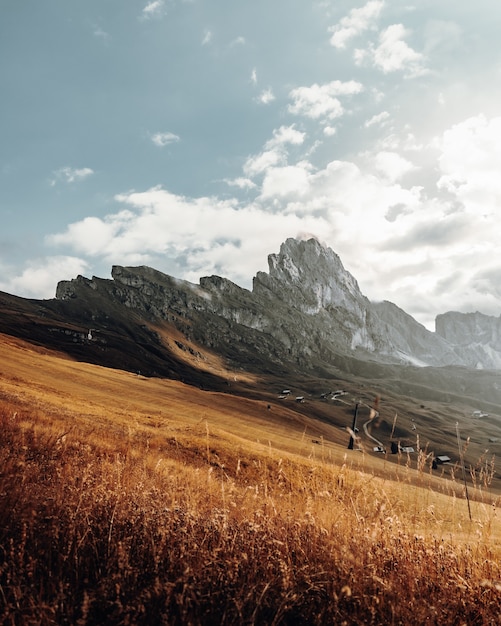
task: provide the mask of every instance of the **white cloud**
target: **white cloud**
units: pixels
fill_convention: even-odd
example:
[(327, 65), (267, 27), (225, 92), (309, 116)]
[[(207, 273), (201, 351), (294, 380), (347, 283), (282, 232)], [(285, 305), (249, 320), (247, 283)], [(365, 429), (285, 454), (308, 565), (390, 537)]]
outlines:
[(378, 125), (378, 126), (382, 125), (389, 119), (390, 115), (387, 111), (384, 111), (380, 113), (375, 115), (368, 120), (364, 123), (365, 128), (370, 128), (371, 126)]
[(230, 186), (236, 187), (240, 189), (253, 189), (257, 186), (251, 179), (243, 177), (239, 177), (233, 180), (225, 179), (226, 184)]
[(257, 83), (257, 71), (254, 67), (251, 73), (251, 81), (255, 86)]
[(272, 138), (266, 142), (262, 152), (252, 156), (248, 157), (243, 167), (244, 174), (250, 178), (257, 176), (276, 166), (286, 165), (288, 156), (287, 149), (288, 144), (298, 146), (303, 144), (305, 137), (305, 133), (296, 129), (295, 124), (288, 126), (283, 126), (274, 130)]
[(164, 0), (152, 0), (146, 4), (142, 11), (142, 19), (154, 19), (160, 17), (164, 14), (164, 8), (165, 4)]
[(447, 130), (437, 142), (441, 152), (439, 164), (442, 175), (438, 182), (438, 187), (449, 192), (470, 212), (480, 217), (488, 215), (493, 216), (497, 214), (501, 203), (501, 179), (499, 175), (501, 168), (501, 117), (496, 117), (489, 120), (483, 114), (466, 119)]
[(391, 182), (395, 182), (411, 171), (417, 169), (415, 165), (397, 153), (385, 151), (381, 151), (376, 154), (375, 159), (375, 166), (378, 171)]
[(257, 176), (265, 171), (269, 168), (286, 162), (286, 155), (282, 149), (275, 147), (248, 158), (245, 163), (243, 169), (246, 176), (251, 177)]
[[(6, 280), (0, 280), (0, 290), (10, 293), (14, 293), (27, 298), (46, 299), (54, 297), (56, 288), (55, 280), (54, 276), (63, 277), (69, 279), (73, 278), (80, 274), (85, 274), (89, 266), (85, 260), (71, 256), (55, 256), (30, 260), (19, 275), (14, 275)], [(3, 276), (8, 275), (10, 272), (3, 271)]]
[(336, 128), (329, 125), (328, 125), (323, 128), (323, 132), (326, 136), (331, 137), (335, 135), (337, 131)]
[(304, 161), (294, 165), (269, 168), (266, 172), (262, 185), (261, 199), (265, 200), (271, 198), (275, 199), (294, 198), (297, 202), (297, 199), (306, 196), (310, 189), (310, 173), (313, 168), (310, 163)]
[(410, 130), (407, 126), (399, 131), (401, 132), (393, 132), (381, 138), (377, 143), (378, 149), (397, 152), (395, 151), (416, 152), (423, 151), (426, 147), (423, 143), (418, 141), (415, 135)]
[(180, 142), (180, 137), (174, 133), (168, 132), (158, 132), (151, 135), (151, 139), (154, 144), (160, 147), (163, 147), (172, 143)]
[(339, 99), (340, 96), (348, 96), (360, 93), (363, 89), (362, 84), (356, 81), (350, 81), (344, 82), (337, 80), (322, 85), (314, 84), (309, 87), (299, 87), (292, 90), (289, 94), (294, 103), (288, 106), (290, 112), (297, 115), (303, 115), (310, 118), (315, 119), (323, 118), (328, 119), (334, 119), (342, 116), (345, 111)]
[(262, 91), (260, 95), (257, 97), (257, 101), (260, 103), (264, 104), (268, 104), (274, 101), (275, 97), (271, 88)]
[(147, 263), (162, 271), (168, 258), (177, 264), (176, 275), (196, 282), (201, 275), (219, 273), (235, 280), (248, 282), (255, 269), (256, 259), (260, 259), (264, 270), (268, 253), (277, 248), (286, 236), (304, 230), (315, 232), (324, 228), (323, 220), (315, 217), (299, 217), (291, 215), (269, 213), (268, 209), (252, 202), (243, 206), (234, 200), (222, 200), (207, 197), (184, 198), (157, 187), (144, 192), (135, 192), (119, 195), (116, 199), (128, 208), (102, 219), (90, 218), (70, 225), (65, 232), (52, 236), (52, 244), (69, 245), (94, 257), (121, 264)]
[(213, 36), (212, 32), (208, 29), (206, 29), (202, 40), (202, 45), (208, 45), (211, 41)]
[(344, 49), (349, 41), (353, 38), (371, 28), (379, 16), (385, 4), (383, 0), (370, 0), (364, 7), (352, 9), (347, 16), (343, 18), (337, 25), (329, 28), (329, 30), (332, 34), (330, 41), (331, 45), (339, 49)]
[(96, 217), (87, 217), (80, 221), (69, 225), (65, 233), (50, 235), (46, 238), (46, 242), (50, 245), (69, 245), (80, 253), (92, 256), (100, 255), (104, 249), (105, 250), (113, 244), (113, 240), (119, 236), (121, 228), (131, 216), (123, 212), (104, 219)]
[(408, 77), (413, 77), (425, 74), (427, 71), (424, 65), (424, 55), (411, 48), (404, 39), (411, 33), (401, 24), (392, 24), (380, 33), (379, 38), (379, 46), (369, 45), (367, 49), (357, 49), (355, 52), (355, 61), (360, 65), (368, 61), (385, 73), (390, 73), (398, 71), (404, 71)]
[(277, 130), (276, 128), (273, 132), (273, 138), (265, 143), (265, 148), (269, 149), (286, 144), (299, 145), (303, 144), (306, 133), (297, 130), (294, 124), (287, 126), (282, 126)]
[(58, 182), (62, 182), (70, 184), (81, 181), (87, 178), (95, 173), (91, 168), (74, 168), (67, 166), (65, 166), (53, 172), (53, 177), (50, 181), (51, 186), (55, 186)]

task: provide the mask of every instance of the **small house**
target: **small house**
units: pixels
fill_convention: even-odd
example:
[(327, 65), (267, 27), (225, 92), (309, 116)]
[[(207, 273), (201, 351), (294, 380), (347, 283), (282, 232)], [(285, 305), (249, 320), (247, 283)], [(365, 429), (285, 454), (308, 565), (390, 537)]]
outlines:
[(451, 462), (451, 458), (445, 455), (438, 455), (435, 459), (438, 465)]

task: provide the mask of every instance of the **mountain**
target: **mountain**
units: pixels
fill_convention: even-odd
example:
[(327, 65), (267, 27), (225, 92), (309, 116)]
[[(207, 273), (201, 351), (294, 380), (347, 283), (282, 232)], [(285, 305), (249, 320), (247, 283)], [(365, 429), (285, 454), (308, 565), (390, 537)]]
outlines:
[(78, 277), (58, 284), (55, 299), (42, 301), (24, 299), (1, 294), (0, 330), (65, 352), (76, 358), (103, 365), (141, 372), (148, 376), (167, 376), (212, 389), (224, 388), (235, 371), (264, 376), (316, 375), (324, 379), (358, 377), (377, 381), (398, 392), (435, 399), (464, 398), (471, 404), (501, 403), (495, 368), (501, 368), (500, 320), (479, 314), (448, 313), (437, 318), (437, 333), (429, 331), (397, 306), (389, 302), (371, 302), (361, 292), (356, 279), (344, 268), (339, 256), (313, 238), (308, 240), (286, 239), (278, 253), (268, 256), (269, 271), (256, 273), (251, 292), (220, 276), (202, 277), (198, 285), (171, 277), (149, 267), (112, 267), (112, 279)]
[[(256, 351), (272, 362), (289, 361), (303, 366), (313, 361), (333, 362), (341, 355), (373, 360), (381, 363), (410, 364), (421, 366), (457, 366), (491, 368), (501, 367), (501, 340), (490, 326), (488, 316), (482, 316), (482, 323), (468, 324), (468, 316), (450, 313), (438, 318), (438, 333), (431, 332), (391, 302), (372, 303), (362, 294), (354, 277), (344, 268), (338, 255), (314, 239), (303, 241), (289, 239), (281, 246), (279, 254), (268, 255), (269, 273), (259, 272), (254, 279), (251, 292), (219, 276), (202, 277), (198, 285), (170, 277), (147, 267), (130, 268), (114, 266), (112, 270), (113, 281), (83, 278), (59, 283), (55, 298), (64, 301), (76, 299), (83, 303), (90, 301), (89, 290), (94, 290), (110, 302), (122, 305), (150, 318), (172, 323), (184, 334), (206, 346), (231, 355), (238, 344), (234, 358), (247, 364), (256, 358)], [(474, 346), (475, 359), (469, 349)]]
[(354, 277), (346, 271), (337, 255), (314, 239), (303, 241), (288, 239), (281, 247), (279, 255), (269, 255), (269, 275), (260, 271), (254, 280), (253, 294), (267, 303), (267, 308), (274, 308), (277, 301), (286, 305), (287, 322), (292, 324), (300, 315), (308, 345), (317, 340), (311, 347), (311, 352), (327, 351), (338, 353), (366, 355), (379, 361), (423, 365), (456, 365), (461, 364), (450, 346), (441, 338), (437, 337), (395, 305), (388, 302), (373, 304), (362, 294)]
[(450, 312), (436, 316), (436, 333), (454, 346), (455, 352), (466, 366), (478, 369), (488, 368), (501, 369), (501, 317), (488, 316), (478, 312), (470, 313)]

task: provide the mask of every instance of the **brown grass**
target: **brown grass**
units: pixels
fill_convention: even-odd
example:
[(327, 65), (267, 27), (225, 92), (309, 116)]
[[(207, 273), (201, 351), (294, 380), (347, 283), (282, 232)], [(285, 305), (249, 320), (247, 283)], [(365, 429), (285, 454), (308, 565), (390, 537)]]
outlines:
[[(325, 442), (330, 432), (285, 408), (269, 411), (259, 402), (194, 390), (166, 381), (155, 381), (68, 361), (52, 354), (37, 354), (23, 344), (4, 338), (0, 350), (4, 365), (0, 386), (0, 619), (2, 624), (479, 624), (498, 624), (501, 595), (500, 527), (496, 502), (489, 492), (488, 475), (477, 472), (472, 488), (472, 522), (459, 478), (433, 478), (423, 455), (417, 468), (402, 458), (400, 466)], [(305, 430), (323, 438), (314, 446)]]

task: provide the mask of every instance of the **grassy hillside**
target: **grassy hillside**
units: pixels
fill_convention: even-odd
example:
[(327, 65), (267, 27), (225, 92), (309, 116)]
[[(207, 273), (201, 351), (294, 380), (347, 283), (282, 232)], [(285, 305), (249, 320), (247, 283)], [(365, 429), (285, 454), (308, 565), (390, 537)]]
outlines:
[[(348, 434), (341, 424), (350, 422), (351, 406), (302, 405), (278, 400), (265, 381), (243, 375), (226, 394), (205, 391), (173, 381), (154, 379), (77, 362), (5, 335), (0, 337), (0, 615), (2, 624), (497, 624), (501, 594), (501, 532), (492, 458), (479, 456), (468, 475), (471, 521), (461, 475), (431, 470), (431, 457), (425, 448), (414, 455), (377, 456), (346, 448)], [(445, 409), (438, 406), (425, 409), (432, 415)], [(245, 385), (246, 395), (238, 394), (239, 384)]]

